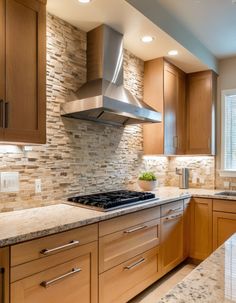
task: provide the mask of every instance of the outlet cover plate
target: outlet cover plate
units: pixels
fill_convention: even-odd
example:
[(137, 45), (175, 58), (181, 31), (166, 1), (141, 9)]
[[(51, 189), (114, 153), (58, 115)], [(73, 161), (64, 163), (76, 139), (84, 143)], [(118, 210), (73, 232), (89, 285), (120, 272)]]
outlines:
[(1, 172), (1, 192), (19, 192), (19, 172)]

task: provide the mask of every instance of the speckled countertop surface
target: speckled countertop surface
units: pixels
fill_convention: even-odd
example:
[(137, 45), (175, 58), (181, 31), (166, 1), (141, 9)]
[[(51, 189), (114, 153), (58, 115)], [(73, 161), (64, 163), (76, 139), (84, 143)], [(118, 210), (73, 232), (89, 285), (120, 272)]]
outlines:
[(179, 283), (162, 298), (158, 303), (207, 303), (236, 302), (236, 234), (235, 234), (228, 240), (204, 261), (189, 274), (183, 281)]
[(194, 195), (195, 196), (210, 198), (223, 198), (214, 196), (215, 193), (220, 191), (201, 189), (193, 189), (183, 190), (171, 187), (164, 187), (158, 189), (155, 193), (158, 200), (129, 207), (125, 207), (114, 211), (104, 212), (96, 211), (70, 205), (64, 204), (65, 200), (58, 201), (58, 204), (54, 205), (17, 211), (12, 212), (0, 213), (0, 247), (18, 243), (51, 234), (94, 223), (121, 215), (156, 206), (180, 199), (189, 198)]

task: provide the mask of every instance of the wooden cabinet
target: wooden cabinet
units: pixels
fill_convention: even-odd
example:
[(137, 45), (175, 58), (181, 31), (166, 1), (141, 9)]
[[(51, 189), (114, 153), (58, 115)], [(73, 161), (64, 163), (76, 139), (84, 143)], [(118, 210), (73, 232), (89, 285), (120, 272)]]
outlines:
[[(171, 213), (169, 210), (169, 215), (161, 218), (161, 259), (162, 275), (168, 272), (180, 263), (183, 259), (183, 201), (178, 201), (179, 206), (174, 212), (172, 206), (170, 207)], [(165, 209), (168, 204), (164, 205)], [(178, 210), (178, 208), (182, 208), (182, 210)]]
[(191, 224), (191, 238), (190, 257), (194, 259), (203, 260), (211, 254), (212, 250), (212, 199), (194, 198), (192, 201)]
[(190, 251), (191, 230), (191, 211), (192, 205), (190, 197), (189, 199), (185, 199), (184, 202), (183, 221), (183, 226), (184, 238), (183, 251), (183, 255), (184, 259), (188, 257), (189, 257)]
[(7, 248), (1, 248), (0, 251), (0, 303), (9, 303), (9, 247), (5, 247)]
[(0, 141), (23, 143), (45, 143), (46, 139), (46, 5), (46, 1), (28, 0), (0, 0), (0, 20), (1, 24), (0, 31), (0, 116)]
[(227, 240), (230, 236), (236, 232), (236, 206), (235, 201), (225, 200), (213, 200), (213, 248), (215, 249), (217, 248)]
[(211, 71), (206, 71), (189, 74), (187, 76), (187, 96), (186, 100), (187, 104), (187, 143), (186, 154), (206, 154), (215, 155), (215, 113), (216, 91), (216, 83), (217, 77), (215, 73)]
[(160, 277), (160, 264), (159, 249), (160, 248), (156, 247), (125, 262), (101, 274), (99, 278), (99, 302), (106, 303), (124, 303), (126, 302), (139, 293), (154, 282)]
[[(98, 265), (97, 258), (98, 254), (97, 241), (97, 225), (92, 225), (77, 229), (60, 234), (15, 245), (11, 247), (10, 285), (11, 303), (36, 303), (47, 302), (54, 303), (58, 302), (65, 303), (81, 301), (81, 302), (94, 303), (98, 303)], [(74, 245), (76, 240), (78, 243)]]
[(109, 302), (126, 302), (152, 283), (160, 277), (160, 259), (159, 252), (160, 230), (160, 206), (158, 206), (115, 218), (99, 223), (99, 294), (100, 302), (104, 303)]
[(143, 125), (144, 143), (144, 154), (164, 154), (169, 155), (180, 154), (184, 154), (185, 148), (185, 73), (173, 65), (162, 58), (158, 58), (150, 61), (145, 62), (144, 81), (144, 101), (151, 106), (162, 113), (162, 123), (158, 123), (150, 125)]

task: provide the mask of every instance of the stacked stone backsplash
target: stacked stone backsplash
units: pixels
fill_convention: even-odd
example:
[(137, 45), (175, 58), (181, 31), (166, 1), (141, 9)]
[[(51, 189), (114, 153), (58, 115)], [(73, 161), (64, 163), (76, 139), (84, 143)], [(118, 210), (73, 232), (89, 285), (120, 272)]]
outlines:
[[(96, 123), (64, 118), (60, 117), (60, 107), (71, 91), (76, 91), (86, 80), (86, 33), (56, 17), (48, 14), (47, 19), (47, 145), (32, 146), (32, 150), (28, 151), (18, 147), (6, 147), (0, 146), (0, 171), (16, 171), (20, 173), (20, 189), (18, 193), (0, 193), (0, 211), (7, 211), (52, 204), (57, 199), (70, 194), (77, 193), (86, 194), (95, 192), (128, 188), (132, 189), (137, 188), (136, 180), (140, 172), (146, 170), (153, 170), (157, 175), (160, 185), (177, 185), (178, 177), (173, 173), (174, 161), (165, 157), (143, 158), (142, 137), (142, 126), (129, 126), (125, 128), (101, 125)], [(124, 82), (126, 87), (139, 97), (143, 97), (143, 82), (144, 62), (125, 50), (124, 59)], [(211, 187), (213, 183), (212, 161), (208, 160), (203, 162), (189, 162), (193, 167), (202, 171), (203, 165), (210, 168), (211, 175), (206, 178), (205, 187)], [(35, 194), (35, 180), (39, 177), (42, 182), (42, 190), (41, 194)]]

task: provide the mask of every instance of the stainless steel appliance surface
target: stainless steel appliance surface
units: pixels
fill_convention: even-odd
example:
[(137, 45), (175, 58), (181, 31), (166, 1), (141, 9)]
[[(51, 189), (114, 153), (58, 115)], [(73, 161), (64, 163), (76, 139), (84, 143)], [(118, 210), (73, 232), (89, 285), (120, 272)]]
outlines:
[(179, 175), (179, 188), (182, 189), (188, 189), (189, 187), (189, 169), (187, 168), (182, 168), (180, 169), (176, 168), (176, 174)]
[(149, 192), (141, 192), (125, 190), (120, 190), (116, 191), (95, 194), (87, 195), (80, 195), (68, 198), (68, 201), (74, 204), (78, 204), (78, 206), (89, 208), (102, 211), (109, 211), (121, 208), (152, 201), (154, 200), (158, 200), (153, 193)]
[(152, 123), (161, 122), (161, 114), (138, 98), (125, 88), (123, 84), (123, 35), (106, 25), (102, 25), (87, 33), (87, 82), (79, 88), (77, 92), (68, 96), (68, 102), (64, 103), (61, 108), (61, 114), (66, 117), (78, 119), (96, 121), (96, 122), (120, 126), (131, 124)]

